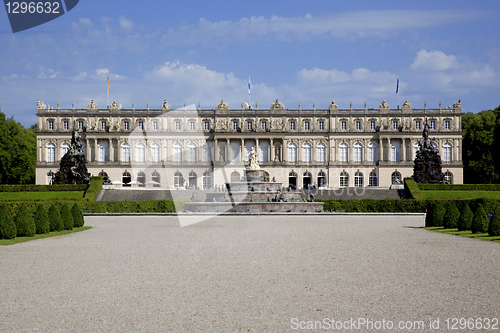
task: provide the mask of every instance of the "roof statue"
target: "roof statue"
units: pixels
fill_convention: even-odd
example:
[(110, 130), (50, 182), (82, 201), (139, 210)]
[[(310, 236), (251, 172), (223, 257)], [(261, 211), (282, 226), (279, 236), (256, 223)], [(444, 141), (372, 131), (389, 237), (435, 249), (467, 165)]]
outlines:
[(217, 104), (216, 109), (217, 110), (229, 110), (229, 107), (227, 103), (222, 100)]
[(270, 107), (271, 111), (276, 110), (284, 110), (284, 106), (277, 98), (271, 105)]
[(333, 111), (334, 110), (338, 110), (338, 106), (333, 99), (332, 101), (329, 105), (329, 110)]
[(389, 109), (389, 106), (387, 102), (385, 101), (387, 100), (383, 100), (379, 105), (379, 108), (382, 109)]
[(89, 112), (91, 110), (97, 110), (98, 108), (98, 107), (95, 101), (94, 100), (90, 100), (92, 101), (88, 104), (88, 108)]
[(37, 103), (37, 109), (47, 109), (47, 107), (42, 101), (38, 100)]
[(121, 105), (115, 101), (114, 100), (110, 107), (111, 110), (117, 110), (121, 109)]
[(407, 101), (409, 100), (405, 100), (405, 101), (402, 106), (402, 109), (411, 109), (412, 107), (410, 102)]
[(170, 110), (170, 106), (169, 102), (165, 100), (162, 105), (162, 111), (166, 111)]

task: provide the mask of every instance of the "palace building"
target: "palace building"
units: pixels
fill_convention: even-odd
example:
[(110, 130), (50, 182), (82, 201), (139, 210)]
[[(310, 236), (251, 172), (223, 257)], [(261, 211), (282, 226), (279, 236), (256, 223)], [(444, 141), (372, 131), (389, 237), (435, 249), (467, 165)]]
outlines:
[(159, 109), (148, 109), (125, 109), (115, 102), (107, 109), (99, 109), (93, 100), (86, 109), (57, 109), (48, 108), (39, 100), (37, 108), (38, 122), (36, 180), (37, 184), (49, 184), (52, 176), (59, 168), (59, 161), (69, 148), (73, 129), (78, 130), (84, 143), (88, 170), (93, 176), (104, 175), (119, 185), (156, 186), (164, 188), (192, 187), (209, 189), (226, 182), (241, 180), (249, 151), (255, 146), (258, 153), (260, 167), (266, 171), (270, 179), (294, 187), (315, 186), (335, 189), (345, 187), (388, 187), (413, 174), (413, 164), (425, 124), (429, 125), (430, 135), (441, 157), (443, 174), (449, 183), (459, 184), (463, 182), (461, 102), (457, 102), (451, 107), (432, 109), (414, 109), (407, 100), (400, 109), (390, 109), (385, 100), (375, 109), (352, 109), (340, 109), (333, 100), (326, 109), (301, 109), (288, 109), (277, 99), (266, 109), (245, 105), (233, 110), (222, 100), (213, 110), (197, 107), (172, 110), (166, 100)]

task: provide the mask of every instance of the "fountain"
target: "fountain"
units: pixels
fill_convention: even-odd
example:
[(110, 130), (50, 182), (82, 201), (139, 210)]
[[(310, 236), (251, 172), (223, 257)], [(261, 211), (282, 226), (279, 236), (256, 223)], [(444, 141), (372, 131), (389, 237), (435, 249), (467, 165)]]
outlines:
[(83, 145), (81, 141), (81, 138), (76, 129), (72, 133), (71, 145), (70, 148), (61, 159), (59, 171), (54, 175), (52, 183), (55, 184), (89, 184), (90, 180), (90, 175), (87, 170), (86, 163), (86, 158), (83, 149)]
[(437, 148), (430, 143), (436, 139), (432, 138), (429, 138), (429, 126), (426, 120), (423, 132), (423, 140), (418, 142), (420, 148), (416, 155), (414, 162), (414, 171), (413, 178), (416, 183), (444, 183), (444, 176), (442, 172), (441, 158), (440, 157)]

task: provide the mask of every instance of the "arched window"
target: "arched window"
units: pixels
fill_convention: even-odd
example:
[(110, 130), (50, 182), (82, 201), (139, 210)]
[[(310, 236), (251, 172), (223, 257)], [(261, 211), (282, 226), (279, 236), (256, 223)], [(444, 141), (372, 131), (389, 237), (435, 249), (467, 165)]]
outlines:
[(155, 143), (154, 142), (151, 146), (151, 162), (154, 163), (160, 163), (160, 148), (159, 144)]
[(400, 172), (396, 171), (392, 173), (391, 178), (391, 184), (401, 184), (401, 176)]
[(103, 184), (107, 185), (108, 184), (112, 183), (111, 182), (107, 173), (103, 170), (100, 172), (99, 172), (98, 176), (103, 177)]
[(291, 163), (296, 163), (297, 161), (297, 145), (293, 143), (292, 143), (288, 145), (288, 162)]
[(310, 163), (311, 161), (311, 145), (308, 143), (304, 143), (302, 147), (302, 161), (306, 163)]
[(368, 158), (369, 162), (378, 162), (378, 157), (377, 144), (373, 142), (370, 142), (368, 145)]
[(353, 149), (354, 147), (354, 162), (359, 163), (363, 162), (363, 148), (361, 144), (359, 143), (355, 143)]
[(106, 143), (100, 143), (99, 146), (99, 161), (100, 163), (104, 163), (108, 162), (109, 155), (108, 144)]
[(446, 184), (453, 184), (453, 174), (450, 172), (448, 171), (444, 173), (444, 179)]
[(371, 187), (378, 186), (378, 177), (376, 172), (375, 171), (371, 171), (369, 175), (369, 181), (368, 186)]
[(420, 146), (417, 141), (413, 146), (413, 160), (415, 160), (420, 149)]
[(143, 173), (142, 171), (137, 174), (137, 182), (140, 184), (137, 184), (141, 187), (145, 187), (146, 180), (146, 176), (144, 172)]
[(303, 188), (305, 189), (310, 186), (312, 185), (312, 174), (309, 172), (305, 172), (303, 175)]
[(145, 163), (145, 145), (142, 143), (138, 143), (136, 146), (136, 162), (139, 163)]
[(208, 172), (204, 172), (202, 179), (203, 185), (203, 189), (211, 189), (212, 187), (212, 178), (210, 173)]
[(211, 153), (210, 144), (209, 146), (206, 142), (202, 147), (202, 160), (204, 163), (208, 163), (211, 162), (212, 158), (211, 157)]
[(130, 163), (131, 161), (130, 146), (128, 143), (126, 143), (121, 146), (122, 151), (122, 163)]
[(177, 188), (184, 186), (184, 179), (182, 173), (181, 173), (178, 171), (174, 173), (174, 187)]
[(326, 162), (326, 145), (323, 143), (319, 143), (317, 146), (317, 154), (316, 159), (317, 157), (317, 162), (322, 163)]
[(317, 181), (318, 187), (326, 187), (326, 174), (322, 171), (321, 170), (318, 174)]
[(197, 161), (197, 148), (196, 144), (192, 143), (189, 143), (188, 146), (188, 162), (191, 163), (196, 163)]
[(55, 163), (55, 144), (51, 143), (50, 142), (47, 146), (47, 162), (50, 163)]
[(268, 162), (269, 160), (269, 144), (266, 142), (262, 142), (260, 143), (259, 160), (261, 162)]
[(358, 170), (355, 174), (354, 179), (354, 186), (357, 187), (363, 187), (363, 173), (362, 173), (359, 171)]
[(193, 171), (191, 171), (188, 176), (188, 184), (190, 188), (195, 189), (197, 188), (197, 174)]
[(55, 174), (51, 171), (50, 170), (47, 174), (47, 176), (46, 181), (47, 185), (52, 185), (54, 180), (53, 177), (54, 179)]
[(174, 163), (181, 163), (182, 161), (182, 145), (178, 143), (175, 143), (173, 146), (173, 159)]
[(345, 143), (341, 143), (339, 146), (339, 161), (342, 162), (348, 162), (348, 145)]
[(400, 160), (400, 145), (397, 143), (391, 143), (391, 151), (390, 149), (391, 157), (391, 162), (399, 162)]
[(70, 149), (70, 145), (67, 143), (63, 143), (61, 147), (61, 157), (63, 157)]
[(151, 180), (154, 182), (156, 182), (154, 185), (154, 187), (160, 187), (161, 185), (161, 178), (160, 173), (155, 170), (155, 171), (152, 172)]
[(128, 172), (124, 172), (122, 175), (122, 182), (124, 187), (129, 187), (131, 186), (130, 181), (131, 183), (131, 174)]
[(240, 144), (237, 142), (233, 142), (231, 143), (232, 157), (232, 162), (240, 162), (241, 160), (241, 153)]
[(289, 173), (289, 178), (288, 176), (289, 183), (289, 187), (292, 189), (296, 189), (297, 185), (297, 173), (296, 173), (293, 171)]
[(448, 142), (443, 145), (443, 162), (447, 163), (451, 163), (452, 161), (452, 145)]
[(240, 174), (237, 171), (233, 171), (231, 174), (231, 182), (239, 182), (241, 178)]
[(348, 186), (349, 182), (349, 176), (347, 172), (343, 171), (340, 175), (340, 181), (339, 183), (341, 188), (349, 187)]

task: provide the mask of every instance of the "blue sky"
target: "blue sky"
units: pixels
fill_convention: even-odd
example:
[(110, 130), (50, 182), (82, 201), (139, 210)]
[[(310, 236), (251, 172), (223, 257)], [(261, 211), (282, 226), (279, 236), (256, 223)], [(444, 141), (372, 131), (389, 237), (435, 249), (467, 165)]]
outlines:
[(303, 108), (327, 108), (330, 101), (335, 100), (340, 108), (348, 108), (351, 101), (354, 108), (364, 108), (365, 100), (369, 108), (376, 108), (383, 99), (392, 107), (397, 107), (396, 78), (400, 78), (400, 105), (407, 98), (414, 108), (422, 108), (426, 101), (429, 108), (437, 108), (441, 100), (445, 107), (461, 98), (464, 111), (476, 112), (500, 105), (500, 37), (497, 19), (500, 13), (500, 1), (334, 1), (330, 0), (246, 1), (150, 1), (82, 0), (72, 11), (46, 24), (15, 34), (11, 31), (5, 8), (0, 8), (0, 107), (8, 117), (12, 116), (26, 127), (36, 123), (36, 100), (41, 100), (52, 107), (70, 108), (74, 101), (76, 108), (85, 108), (92, 98), (101, 107), (107, 107), (106, 78), (110, 76), (110, 98), (129, 108), (135, 103), (136, 108), (160, 108), (163, 100), (168, 100), (173, 108), (201, 103), (202, 108), (213, 108), (223, 98), (231, 108), (239, 108), (242, 101), (248, 101), (248, 75), (252, 83), (252, 102), (259, 102), (259, 108), (268, 108), (275, 99), (282, 101), (286, 108), (297, 108), (299, 101)]

